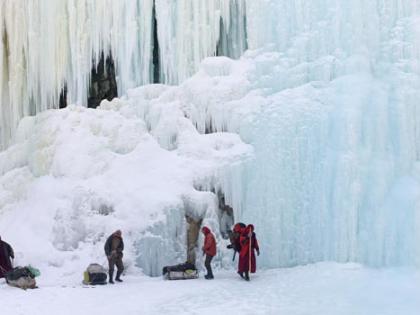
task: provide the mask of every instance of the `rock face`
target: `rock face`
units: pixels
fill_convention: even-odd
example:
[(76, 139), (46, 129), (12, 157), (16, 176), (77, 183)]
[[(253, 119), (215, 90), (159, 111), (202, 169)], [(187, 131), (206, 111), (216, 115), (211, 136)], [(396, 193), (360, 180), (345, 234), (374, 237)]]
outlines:
[(91, 77), (91, 81), (89, 89), (88, 102), (88, 108), (95, 108), (99, 106), (101, 101), (105, 99), (110, 101), (114, 98), (118, 96), (117, 85), (115, 75), (115, 67), (113, 57), (109, 56), (105, 59), (103, 52), (100, 59), (96, 67), (92, 68)]
[(195, 264), (196, 260), (196, 250), (200, 229), (202, 222), (202, 220), (198, 220), (198, 221), (188, 216), (186, 216), (186, 220), (188, 224), (187, 233), (187, 262)]

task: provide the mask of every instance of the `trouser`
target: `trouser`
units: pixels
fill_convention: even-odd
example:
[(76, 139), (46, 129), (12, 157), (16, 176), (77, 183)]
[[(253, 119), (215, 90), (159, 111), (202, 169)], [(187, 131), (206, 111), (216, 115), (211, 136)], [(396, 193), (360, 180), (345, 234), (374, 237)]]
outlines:
[(213, 277), (212, 269), (211, 266), (211, 262), (213, 258), (213, 256), (207, 255), (206, 254), (205, 265), (205, 266), (207, 270), (207, 275), (211, 277)]
[(114, 272), (114, 266), (117, 266), (117, 274), (116, 278), (118, 279), (122, 273), (124, 269), (124, 267), (121, 256), (117, 257), (110, 257), (112, 258), (108, 259), (109, 265), (109, 271), (110, 277), (111, 279)]

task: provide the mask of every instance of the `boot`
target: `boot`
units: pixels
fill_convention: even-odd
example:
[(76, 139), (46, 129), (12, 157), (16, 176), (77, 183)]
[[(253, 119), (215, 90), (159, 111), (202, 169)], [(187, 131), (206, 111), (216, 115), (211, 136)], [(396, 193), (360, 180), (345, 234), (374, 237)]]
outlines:
[(244, 278), (244, 276), (243, 272), (238, 272), (240, 271), (236, 272), (239, 274), (241, 278)]
[(247, 270), (245, 273), (245, 277), (243, 278), (247, 281), (250, 281), (249, 274), (249, 273)]
[(121, 280), (120, 277), (122, 273), (123, 272), (117, 271), (116, 279), (115, 280), (119, 282), (123, 282), (122, 278)]
[(113, 277), (113, 271), (109, 271), (109, 282), (110, 284), (114, 284)]

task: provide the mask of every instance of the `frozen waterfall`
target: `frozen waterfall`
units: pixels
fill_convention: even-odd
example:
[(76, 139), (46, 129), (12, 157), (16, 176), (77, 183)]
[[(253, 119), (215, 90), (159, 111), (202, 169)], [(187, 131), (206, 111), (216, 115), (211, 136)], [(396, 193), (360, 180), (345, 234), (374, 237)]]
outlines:
[[(216, 192), (222, 191), (227, 204), (233, 208), (235, 220), (254, 224), (261, 244), (260, 264), (265, 267), (290, 266), (320, 261), (359, 262), (372, 266), (420, 265), (420, 2), (415, 0), (114, 0), (3, 0), (0, 4), (0, 31), (2, 38), (0, 53), (0, 148), (7, 148), (13, 138), (18, 144), (0, 153), (0, 185), (13, 179), (14, 187), (20, 187), (25, 178), (50, 198), (50, 192), (43, 190), (41, 179), (45, 176), (50, 183), (60, 182), (62, 189), (85, 184), (102, 198), (108, 198), (119, 224), (128, 221), (135, 249), (151, 254), (133, 258), (150, 274), (158, 274), (160, 265), (180, 257), (186, 239), (183, 208), (208, 208), (206, 220), (218, 228)], [(120, 99), (104, 103), (97, 111), (85, 110), (91, 72), (103, 52), (114, 59)], [(21, 118), (58, 106), (58, 98), (65, 85), (69, 102), (78, 105), (57, 113), (52, 111), (26, 119)], [(20, 195), (9, 188), (0, 199), (0, 208), (18, 207)], [(101, 239), (94, 219), (87, 220), (85, 241)], [(60, 192), (55, 192), (49, 210), (52, 214), (62, 202)], [(137, 217), (150, 212), (154, 218), (138, 227)], [(137, 179), (135, 174), (146, 174), (157, 181), (151, 188), (149, 178)], [(63, 223), (59, 230), (65, 230), (68, 214), (62, 209)], [(224, 266), (230, 263), (223, 252), (219, 264)], [(71, 189), (64, 198), (73, 208)], [(76, 217), (84, 222), (81, 209), (76, 208)], [(38, 201), (33, 191), (24, 193)], [(168, 187), (161, 201), (161, 187)], [(135, 193), (146, 189), (146, 197)], [(77, 239), (78, 229), (71, 229)], [(115, 177), (125, 185), (114, 183)]]
[[(25, 116), (34, 114), (49, 108), (57, 108), (60, 92), (66, 86), (68, 102), (86, 106), (91, 68), (99, 61), (102, 52), (113, 57), (116, 62), (119, 93), (123, 95), (128, 89), (153, 82), (154, 67), (153, 60), (154, 47), (158, 53), (159, 71), (159, 82), (171, 84), (181, 82), (195, 72), (203, 58), (218, 54), (239, 57), (246, 47), (245, 32), (245, 0), (185, 0), (181, 1), (161, 0), (3, 0), (0, 4), (0, 33), (2, 39), (0, 53), (0, 99), (2, 105), (0, 111), (0, 148), (8, 144), (20, 119)], [(157, 40), (153, 37), (156, 30)]]
[(242, 220), (255, 223), (259, 230), (263, 250), (269, 254), (262, 257), (264, 264), (271, 267), (295, 265), (325, 260), (362, 262), (373, 266), (412, 265), (420, 263), (420, 187), (419, 183), (420, 115), (420, 25), (418, 1), (253, 1), (247, 2), (249, 47), (256, 48), (270, 42), (275, 53), (255, 60), (255, 84), (264, 94), (263, 109), (252, 124), (241, 124), (242, 136), (255, 147), (255, 160), (247, 165), (242, 172), (235, 172), (241, 179), (230, 181), (243, 184), (241, 196), (232, 196), (232, 200), (240, 200)]

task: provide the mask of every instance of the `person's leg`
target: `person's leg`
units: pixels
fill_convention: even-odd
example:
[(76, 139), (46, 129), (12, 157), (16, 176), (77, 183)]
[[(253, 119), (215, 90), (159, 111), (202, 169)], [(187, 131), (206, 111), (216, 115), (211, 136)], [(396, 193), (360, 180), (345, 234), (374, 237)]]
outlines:
[(243, 259), (239, 254), (238, 265), (238, 269), (237, 273), (239, 274), (241, 278), (244, 278), (243, 269), (244, 271), (243, 264)]
[(211, 262), (213, 258), (212, 256), (206, 255), (205, 264), (205, 266), (207, 270), (207, 275), (204, 277), (207, 279), (213, 279), (214, 277), (212, 272), (211, 263)]
[(120, 258), (117, 258), (116, 262), (117, 270), (116, 281), (121, 282), (123, 281), (120, 279), (120, 275), (121, 276), (124, 269), (124, 266), (122, 261), (122, 257), (118, 257)]
[(114, 283), (113, 281), (114, 265), (115, 263), (114, 258), (110, 258), (109, 260), (108, 258), (109, 268), (109, 283)]

